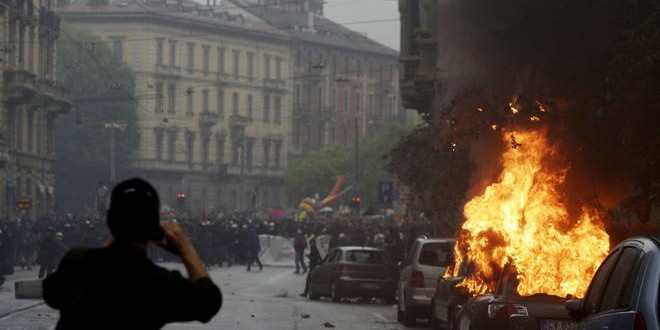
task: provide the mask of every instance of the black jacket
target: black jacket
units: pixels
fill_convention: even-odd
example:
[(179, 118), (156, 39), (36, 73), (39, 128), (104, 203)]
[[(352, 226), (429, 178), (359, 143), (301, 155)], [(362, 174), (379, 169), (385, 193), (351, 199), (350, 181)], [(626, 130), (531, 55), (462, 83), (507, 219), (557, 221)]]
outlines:
[(56, 329), (159, 329), (169, 322), (194, 321), (208, 322), (220, 309), (222, 302), (221, 290), (207, 277), (193, 282), (185, 278), (177, 271), (170, 271), (156, 265), (148, 259), (145, 251), (129, 245), (114, 244), (109, 247), (100, 249), (72, 249), (65, 256), (56, 271), (43, 281), (43, 298), (50, 307), (60, 310), (60, 319)]

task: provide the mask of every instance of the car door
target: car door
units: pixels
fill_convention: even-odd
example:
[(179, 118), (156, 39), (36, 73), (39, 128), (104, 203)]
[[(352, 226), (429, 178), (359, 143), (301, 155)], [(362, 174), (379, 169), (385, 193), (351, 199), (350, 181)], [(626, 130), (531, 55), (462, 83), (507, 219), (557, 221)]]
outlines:
[(603, 290), (600, 299), (597, 303), (597, 309), (593, 312), (596, 307), (592, 303), (591, 308), (592, 313), (586, 317), (583, 321), (585, 329), (614, 330), (634, 329), (635, 316), (636, 312), (633, 308), (634, 306), (633, 300), (638, 277), (641, 269), (642, 257), (642, 250), (635, 246), (626, 246), (621, 249), (620, 254)]
[(315, 283), (314, 289), (320, 292), (327, 292), (331, 281), (333, 277), (337, 270), (338, 261), (341, 260), (341, 250), (335, 249), (329, 253), (328, 260), (322, 264), (314, 271)]

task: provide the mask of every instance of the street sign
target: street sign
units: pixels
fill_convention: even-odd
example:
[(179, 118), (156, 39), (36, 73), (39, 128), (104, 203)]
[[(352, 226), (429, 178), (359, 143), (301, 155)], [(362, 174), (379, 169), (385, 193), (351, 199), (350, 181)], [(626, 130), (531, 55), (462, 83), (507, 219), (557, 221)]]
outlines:
[(392, 181), (380, 181), (378, 187), (378, 197), (379, 203), (388, 205), (392, 204), (393, 201), (394, 185)]

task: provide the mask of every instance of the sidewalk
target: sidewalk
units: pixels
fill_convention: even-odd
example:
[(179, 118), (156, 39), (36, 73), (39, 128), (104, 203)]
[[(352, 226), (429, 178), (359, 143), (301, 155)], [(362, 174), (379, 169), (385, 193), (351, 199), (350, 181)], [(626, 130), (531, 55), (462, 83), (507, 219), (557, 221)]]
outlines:
[(14, 285), (16, 281), (31, 280), (38, 279), (38, 272), (39, 266), (35, 266), (31, 271), (19, 269), (21, 267), (15, 268), (15, 273), (6, 277), (6, 281), (0, 289), (0, 318), (13, 311), (22, 309), (41, 303), (43, 300), (31, 300), (15, 299)]

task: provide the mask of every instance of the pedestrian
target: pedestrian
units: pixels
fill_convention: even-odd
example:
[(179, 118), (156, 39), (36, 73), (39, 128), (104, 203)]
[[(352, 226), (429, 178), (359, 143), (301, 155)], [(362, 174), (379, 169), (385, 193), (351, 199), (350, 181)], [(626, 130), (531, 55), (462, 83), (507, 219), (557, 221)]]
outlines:
[(13, 262), (11, 257), (13, 252), (13, 246), (12, 241), (6, 228), (0, 227), (0, 286), (3, 285), (7, 275), (12, 275), (14, 272)]
[(261, 249), (260, 245), (260, 241), (255, 228), (251, 227), (247, 232), (247, 271), (251, 271), (251, 266), (253, 262), (256, 262), (261, 272), (263, 270), (263, 266), (259, 258), (259, 253)]
[[(107, 224), (112, 235), (105, 247), (94, 249), (74, 248), (67, 252), (56, 271), (43, 281), (43, 298), (50, 307), (60, 310), (60, 318), (55, 330), (76, 329), (159, 329), (169, 322), (194, 321), (208, 322), (219, 310), (222, 302), (221, 290), (211, 280), (204, 264), (183, 229), (175, 222), (159, 222), (159, 199), (156, 191), (147, 181), (135, 178), (120, 183), (112, 190), (110, 206), (107, 215)], [(188, 278), (184, 277), (177, 271), (168, 270), (158, 266), (147, 258), (147, 249), (151, 242), (179, 257), (187, 270)]]
[(303, 270), (303, 274), (307, 272), (307, 268), (305, 264), (304, 257), (304, 252), (307, 247), (307, 243), (306, 239), (301, 230), (297, 230), (297, 235), (294, 240), (295, 262), (296, 271), (295, 272), (296, 274), (300, 274), (300, 268), (304, 269)]
[(310, 252), (308, 255), (309, 263), (309, 272), (306, 278), (305, 288), (303, 292), (300, 296), (306, 297), (308, 293), (310, 282), (310, 276), (314, 269), (320, 264), (322, 259), (319, 251), (316, 244), (316, 239), (312, 238), (309, 242)]

